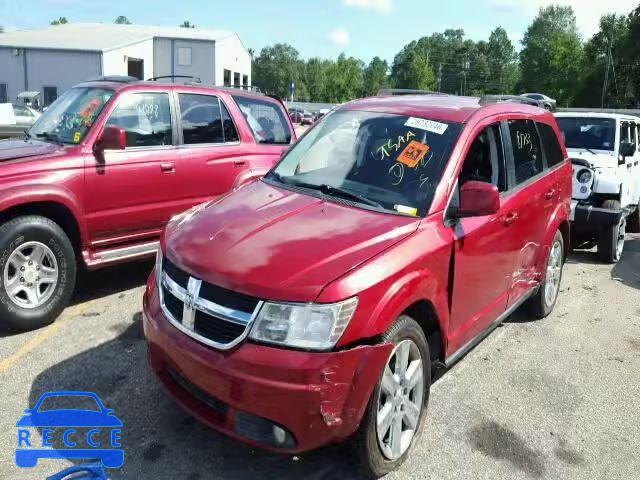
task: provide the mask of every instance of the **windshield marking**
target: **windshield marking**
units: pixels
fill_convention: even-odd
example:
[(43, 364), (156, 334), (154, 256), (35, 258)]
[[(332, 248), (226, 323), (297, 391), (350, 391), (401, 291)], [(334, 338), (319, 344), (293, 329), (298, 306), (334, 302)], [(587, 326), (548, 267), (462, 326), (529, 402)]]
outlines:
[(395, 149), (391, 152), (393, 153), (398, 152), (402, 144), (408, 142), (410, 138), (417, 136), (409, 130), (405, 136), (398, 136), (397, 143), (393, 143), (391, 138), (387, 139), (385, 143), (375, 151), (381, 153), (380, 161), (391, 156), (389, 150)]
[(524, 133), (518, 130), (516, 133), (518, 148), (520, 150), (524, 150), (528, 145), (530, 153), (533, 150), (533, 145), (531, 135), (531, 133), (527, 132)]
[(425, 119), (413, 117), (410, 117), (405, 123), (404, 125), (409, 127), (418, 128), (432, 133), (436, 133), (440, 135), (444, 134), (448, 127), (447, 124)]

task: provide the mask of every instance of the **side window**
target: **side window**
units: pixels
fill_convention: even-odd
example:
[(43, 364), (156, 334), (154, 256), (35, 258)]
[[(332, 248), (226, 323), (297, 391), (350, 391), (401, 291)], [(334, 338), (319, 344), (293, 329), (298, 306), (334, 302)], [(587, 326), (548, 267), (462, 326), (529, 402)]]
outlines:
[(552, 127), (544, 123), (537, 123), (538, 128), (547, 160), (547, 166), (550, 168), (563, 162), (564, 160), (564, 155), (556, 134)]
[(181, 121), (183, 133), (184, 144), (190, 145), (195, 144), (223, 143), (224, 141), (222, 121), (221, 117), (219, 100), (216, 96), (193, 94), (183, 94), (178, 94), (181, 116)]
[(513, 151), (516, 184), (520, 184), (539, 174), (543, 171), (543, 164), (541, 151), (540, 140), (534, 122), (530, 120), (508, 120)]
[(620, 136), (620, 142), (627, 142), (631, 141), (631, 140), (629, 132), (629, 128), (630, 124), (627, 122), (623, 122), (621, 123)]
[(220, 103), (221, 107), (223, 128), (224, 142), (238, 142), (239, 138), (238, 133), (232, 118), (228, 110), (222, 101)]
[(13, 106), (14, 113), (15, 115), (29, 117), (33, 117), (33, 115), (30, 110), (22, 106), (16, 105)]
[(504, 152), (502, 139), (499, 124), (494, 124), (483, 130), (474, 140), (466, 156), (459, 178), (459, 187), (463, 186), (467, 182), (473, 180), (487, 182), (497, 186), (500, 192), (505, 191), (507, 186), (504, 162)]
[(233, 97), (251, 129), (257, 143), (266, 144), (288, 144), (291, 142), (292, 134), (285, 114), (282, 107), (275, 103), (268, 101), (256, 98), (234, 95)]
[(144, 147), (168, 145), (172, 145), (172, 135), (169, 97), (168, 93), (136, 93), (127, 95), (121, 99), (105, 125), (119, 127), (125, 129), (127, 141), (127, 147)]

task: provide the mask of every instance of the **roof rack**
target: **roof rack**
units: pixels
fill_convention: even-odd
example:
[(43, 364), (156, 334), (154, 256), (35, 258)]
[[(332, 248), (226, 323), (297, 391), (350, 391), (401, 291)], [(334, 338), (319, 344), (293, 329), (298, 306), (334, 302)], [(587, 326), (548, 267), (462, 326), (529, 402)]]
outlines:
[(157, 81), (163, 79), (172, 79), (181, 78), (186, 79), (193, 83), (199, 84), (202, 83), (200, 77), (187, 75), (165, 75), (161, 76), (158, 76), (147, 79), (147, 81)]
[(512, 95), (485, 95), (480, 98), (479, 103), (481, 105), (486, 105), (496, 103), (518, 103), (530, 105), (542, 108), (543, 106), (542, 102), (538, 100), (532, 99), (527, 97)]
[(411, 95), (427, 95), (444, 96), (448, 96), (448, 94), (440, 92), (435, 92), (423, 90), (415, 89), (380, 89), (377, 94), (377, 96), (388, 96)]
[(128, 83), (141, 81), (140, 79), (132, 76), (116, 75), (106, 75), (90, 81), (94, 81), (113, 82), (120, 83)]

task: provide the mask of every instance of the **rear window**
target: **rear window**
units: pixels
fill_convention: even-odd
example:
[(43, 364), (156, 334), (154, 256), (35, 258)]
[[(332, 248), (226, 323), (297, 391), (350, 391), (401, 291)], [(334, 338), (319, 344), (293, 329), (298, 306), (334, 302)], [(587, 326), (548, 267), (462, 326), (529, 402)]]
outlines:
[(564, 155), (556, 134), (552, 127), (544, 123), (537, 123), (547, 160), (547, 164), (549, 168), (564, 162)]
[(285, 114), (282, 108), (276, 104), (265, 100), (237, 95), (233, 97), (248, 123), (251, 129), (257, 143), (264, 144), (288, 144), (291, 142), (292, 134)]
[(520, 184), (525, 182), (544, 171), (539, 137), (533, 121), (529, 120), (508, 120), (511, 136), (511, 140), (513, 151), (516, 184)]

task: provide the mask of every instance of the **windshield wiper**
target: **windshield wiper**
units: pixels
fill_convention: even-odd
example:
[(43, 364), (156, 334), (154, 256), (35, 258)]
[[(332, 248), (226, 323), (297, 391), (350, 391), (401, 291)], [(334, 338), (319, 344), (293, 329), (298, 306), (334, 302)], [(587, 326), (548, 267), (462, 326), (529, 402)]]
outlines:
[(586, 151), (587, 150), (590, 154), (591, 153), (595, 155), (597, 153), (590, 148), (586, 147), (584, 147)]
[(27, 129), (26, 128), (23, 132), (25, 136), (25, 141), (29, 140), (30, 138), (31, 140), (31, 135)]
[(35, 134), (35, 137), (44, 139), (45, 140), (51, 141), (60, 145), (64, 145), (64, 142), (55, 134), (48, 132), (41, 132), (43, 133), (39, 133)]
[(340, 187), (336, 187), (326, 184), (313, 184), (297, 180), (291, 177), (285, 177), (274, 171), (268, 173), (276, 179), (276, 180), (284, 184), (319, 191), (327, 195), (345, 198), (357, 201), (372, 206), (379, 208), (384, 208), (381, 204), (373, 200), (349, 190)]

